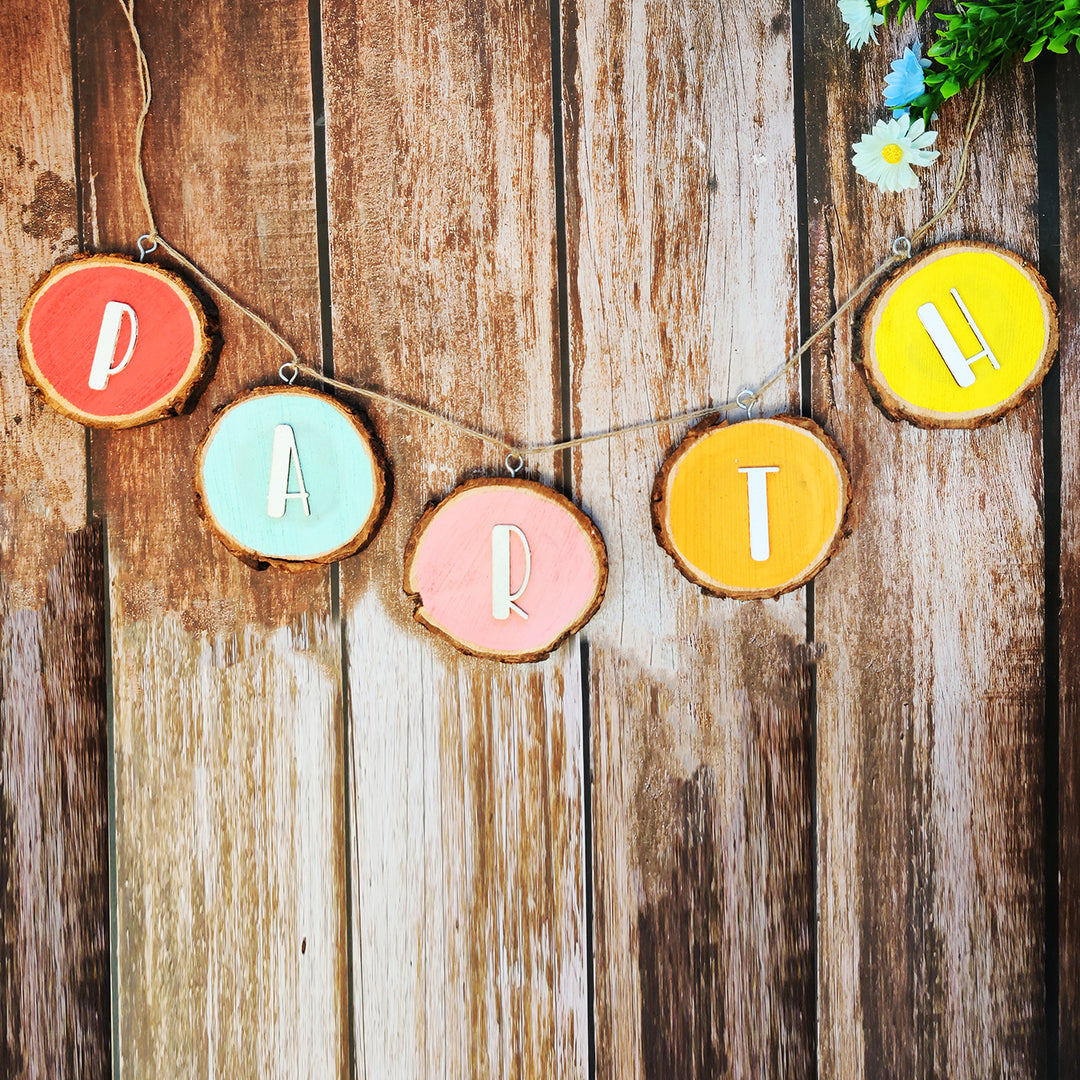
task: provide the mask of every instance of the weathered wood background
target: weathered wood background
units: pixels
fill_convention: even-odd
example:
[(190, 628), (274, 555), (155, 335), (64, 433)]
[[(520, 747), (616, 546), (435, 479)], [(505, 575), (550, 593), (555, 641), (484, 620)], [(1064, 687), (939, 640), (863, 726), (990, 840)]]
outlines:
[[(847, 320), (765, 404), (814, 416), (841, 445), (854, 475), (851, 538), (812, 586), (777, 601), (739, 603), (698, 596), (654, 543), (647, 513), (654, 472), (682, 430), (648, 432), (529, 463), (529, 472), (571, 494), (602, 527), (612, 561), (607, 600), (595, 620), (544, 664), (509, 668), (462, 657), (413, 625), (400, 583), (403, 544), (424, 503), (468, 476), (500, 469), (499, 455), (448, 431), (379, 407), (369, 411), (396, 467), (394, 507), (372, 547), (342, 565), (298, 575), (249, 571), (212, 540), (193, 512), (191, 459), (213, 413), (243, 389), (273, 382), (283, 357), (266, 335), (225, 305), (217, 376), (189, 415), (141, 430), (90, 435), (30, 399), (16, 361), (14, 322), (35, 279), (78, 249), (132, 252), (144, 225), (131, 165), (138, 92), (132, 45), (117, 0), (5, 0), (0, 17), (3, 362), (0, 378), (0, 1069), (2, 1077), (208, 1076), (415, 1077), (1080, 1077), (1080, 515), (1080, 333), (1080, 62), (1072, 58), (994, 77), (966, 191), (929, 240), (975, 236), (1037, 260), (1062, 302), (1062, 355), (1041, 396), (987, 431), (926, 433), (882, 418), (853, 369)], [(519, 439), (548, 440), (726, 400), (771, 371), (903, 234), (935, 210), (953, 179), (965, 105), (949, 105), (940, 120), (942, 158), (917, 193), (886, 197), (853, 176), (849, 145), (880, 115), (879, 86), (910, 28), (858, 56), (846, 48), (834, 0), (566, 0), (555, 10), (542, 0), (275, 0), (140, 1), (136, 12), (156, 89), (145, 145), (150, 189), (162, 234), (279, 327), (312, 363)]]

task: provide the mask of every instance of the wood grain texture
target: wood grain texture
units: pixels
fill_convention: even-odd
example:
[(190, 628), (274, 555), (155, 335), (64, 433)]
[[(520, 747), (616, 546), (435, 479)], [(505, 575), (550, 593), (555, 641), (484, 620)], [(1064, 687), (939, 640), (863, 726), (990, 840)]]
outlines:
[[(513, 686), (496, 683), (492, 661), (461, 658), (426, 634), (407, 648), (388, 646), (401, 631), (372, 592), (353, 605), (349, 624), (349, 657), (382, 656), (382, 663), (350, 666), (352, 831), (350, 846), (354, 902), (354, 995), (357, 1070), (360, 1077), (585, 1077), (588, 1045), (582, 810), (581, 674), (573, 657), (512, 669)], [(446, 668), (458, 663), (456, 677), (448, 678)]]
[[(223, 346), (213, 381), (192, 413), (147, 429), (93, 435), (94, 495), (107, 519), (115, 717), (119, 1052), (120, 1075), (344, 1076), (348, 1068), (347, 984), (342, 785), (340, 635), (331, 617), (328, 569), (300, 577), (248, 570), (217, 544), (194, 510), (194, 453), (215, 411), (252, 385), (276, 384), (281, 349), (230, 306), (221, 311)], [(156, 89), (144, 154), (159, 231), (243, 300), (274, 321), (308, 359), (319, 355), (319, 313), (308, 3), (213, 2), (185, 8), (156, 0), (138, 4), (136, 16)], [(134, 53), (119, 6), (109, 0), (82, 0), (76, 5), (82, 166), (89, 247), (131, 251), (145, 227), (131, 171), (137, 92)]]
[(1080, 421), (1080, 299), (1080, 162), (1076, 159), (1080, 140), (1080, 63), (1075, 56), (1057, 59), (1058, 89), (1060, 223), (1061, 231), (1059, 299), (1061, 322), (1060, 364), (1062, 453), (1061, 472), (1061, 530), (1060, 687), (1058, 843), (1059, 889), (1059, 1065), (1061, 1080), (1080, 1079), (1080, 449), (1072, 435)]
[[(779, 638), (755, 643), (753, 612), (749, 611), (741, 628), (748, 642), (739, 656), (707, 643), (698, 661), (722, 678), (728, 663), (759, 674), (759, 684), (745, 683), (739, 709), (701, 691), (689, 707), (684, 686), (658, 676), (646, 684), (634, 659), (590, 667), (594, 698), (619, 700), (623, 713), (610, 709), (594, 719), (592, 726), (597, 1076), (804, 1076), (812, 1069), (814, 1035), (813, 1008), (812, 869), (808, 802), (811, 686), (807, 652)], [(777, 702), (773, 679), (787, 687), (788, 700)]]
[[(815, 632), (823, 650), (818, 679), (819, 1072), (823, 1079), (886, 1075), (971, 1077), (1039, 1075), (1044, 1027), (1041, 805), (1043, 658), (1042, 472), (1039, 401), (1033, 400), (993, 427), (974, 432), (922, 431), (883, 418), (852, 363), (852, 329), (846, 320), (814, 357), (814, 413), (836, 434), (852, 472), (851, 536), (815, 589)], [(859, 54), (840, 47), (843, 26), (832, 0), (814, 0), (806, 6), (807, 140), (813, 322), (816, 326), (889, 251), (894, 238), (930, 217), (953, 182), (970, 96), (948, 103), (939, 121), (940, 162), (921, 173), (922, 188), (900, 196), (885, 195), (855, 176), (848, 148), (879, 114), (878, 97), (890, 59), (915, 37), (910, 24)], [(1034, 125), (1030, 71), (1016, 66), (990, 81), (964, 194), (926, 242), (963, 238), (999, 243), (1037, 263)]]
[(90, 525), (68, 538), (63, 556), (46, 577), (41, 608), (9, 610), (6, 587), (0, 595), (0, 1074), (9, 1078), (54, 1077), (104, 1078), (111, 1075), (108, 922), (109, 885), (104, 583), (101, 526)]
[(0, 368), (0, 782), (0, 1075), (17, 1080), (44, 1077), (102, 1079), (110, 1074), (108, 813), (105, 699), (105, 627), (101, 529), (86, 525), (86, 454), (84, 430), (41, 405), (27, 389), (18, 364), (14, 327), (29, 290), (54, 262), (72, 256), (79, 241), (68, 3), (18, 1), (5, 6), (0, 51), (0, 165), (5, 184), (0, 216), (5, 268), (0, 280), (0, 316), (5, 327)]
[[(573, 640), (539, 666), (505, 667), (460, 655), (414, 624), (401, 583), (402, 549), (425, 504), (475, 473), (502, 473), (502, 454), (401, 414), (380, 410), (375, 418), (391, 459), (399, 463), (395, 501), (385, 526), (363, 557), (342, 565), (341, 604), (347, 620), (351, 747), (349, 753), (355, 1037), (360, 1077), (463, 1076), (584, 1077), (587, 1057), (580, 668)], [(335, 368), (341, 377), (374, 385), (512, 438), (542, 440), (560, 434), (549, 13), (545, 4), (508, 0), (462, 5), (357, 0), (324, 6), (323, 25)], [(526, 471), (551, 483), (552, 462), (538, 457)]]
[[(602, 1077), (801, 1075), (813, 1064), (812, 883), (809, 769), (810, 655), (806, 649), (804, 595), (746, 603), (701, 597), (656, 544), (650, 525), (650, 494), (660, 462), (685, 432), (676, 427), (586, 447), (574, 457), (574, 486), (608, 542), (612, 573), (605, 605), (586, 629), (591, 728), (597, 1072)], [(767, 0), (659, 5), (631, 0), (565, 0), (562, 15), (573, 429), (590, 432), (733, 399), (744, 385), (759, 385), (782, 365), (797, 340), (796, 217), (790, 19), (787, 5)], [(765, 414), (798, 407), (794, 378), (776, 384), (763, 403)]]
[(132, 619), (129, 607), (123, 638), (115, 647), (119, 1025), (120, 1073), (133, 1076), (164, 1074), (339, 1077), (347, 1075), (342, 859), (340, 739), (332, 718), (340, 711), (340, 637), (328, 616), (302, 617), (274, 631), (202, 634), (194, 644), (181, 612), (169, 611), (153, 619)]
[(3, 340), (4, 363), (0, 367), (0, 418), (4, 424), (0, 445), (0, 577), (6, 584), (9, 608), (39, 608), (44, 601), (46, 576), (65, 551), (66, 537), (86, 524), (86, 456), (84, 431), (45, 407), (27, 390), (17, 358), (15, 327), (22, 307), (34, 284), (53, 264), (74, 254), (78, 244), (78, 208), (75, 182), (74, 133), (67, 6), (54, 1), (40, 5), (21, 0), (8, 6), (0, 70), (0, 96), (5, 104), (0, 122), (0, 150), (5, 196), (0, 211), (5, 267), (0, 283), (0, 307), (8, 331)]

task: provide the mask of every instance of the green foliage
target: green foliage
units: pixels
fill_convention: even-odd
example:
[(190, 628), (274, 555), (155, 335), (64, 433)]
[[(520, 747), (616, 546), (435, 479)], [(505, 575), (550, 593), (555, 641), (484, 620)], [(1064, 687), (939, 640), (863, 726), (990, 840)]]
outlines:
[[(922, 112), (927, 121), (944, 101), (972, 85), (982, 76), (995, 70), (1021, 53), (1025, 61), (1032, 60), (1045, 50), (1065, 54), (1072, 43), (1080, 52), (1080, 0), (957, 0), (954, 11), (935, 15), (940, 22), (935, 38), (926, 53), (935, 63), (926, 73), (926, 93), (912, 103), (912, 109)], [(922, 18), (932, 0), (878, 0), (878, 7), (888, 17), (899, 21), (913, 6), (916, 18)]]

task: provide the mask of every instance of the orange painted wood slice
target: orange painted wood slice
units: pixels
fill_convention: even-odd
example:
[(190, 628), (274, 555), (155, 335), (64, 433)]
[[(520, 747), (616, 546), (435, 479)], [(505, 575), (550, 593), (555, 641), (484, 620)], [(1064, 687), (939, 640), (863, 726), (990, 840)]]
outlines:
[(666, 460), (657, 477), (652, 495), (653, 525), (659, 544), (672, 556), (682, 574), (709, 594), (745, 599), (776, 596), (808, 581), (825, 566), (837, 546), (850, 498), (849, 474), (835, 444), (813, 421), (799, 417), (779, 416), (734, 424), (707, 422), (692, 429)]
[(26, 380), (57, 411), (89, 427), (131, 428), (179, 413), (199, 386), (211, 359), (212, 347), (209, 320), (195, 295), (178, 276), (155, 265), (137, 262), (119, 255), (89, 255), (56, 265), (36, 286), (24, 306), (18, 325), (19, 354)]
[(1023, 402), (1040, 386), (1056, 355), (1058, 336), (1056, 305), (1038, 271), (1018, 255), (1004, 249), (977, 242), (943, 243), (910, 260), (879, 289), (867, 306), (861, 318), (862, 370), (873, 398), (886, 414), (927, 428), (974, 428), (996, 421)]
[(404, 589), (415, 604), (414, 618), (465, 653), (506, 662), (536, 661), (545, 658), (565, 637), (583, 627), (601, 605), (606, 586), (608, 566), (605, 544), (595, 524), (567, 498), (537, 482), (508, 478), (469, 480), (423, 513), (406, 547)]
[(196, 460), (196, 495), (203, 518), (229, 551), (257, 569), (272, 565), (285, 570), (303, 570), (353, 555), (373, 537), (385, 515), (390, 494), (390, 475), (380, 443), (355, 414), (331, 397), (308, 389), (283, 386), (257, 389), (241, 397), (219, 413), (198, 450)]

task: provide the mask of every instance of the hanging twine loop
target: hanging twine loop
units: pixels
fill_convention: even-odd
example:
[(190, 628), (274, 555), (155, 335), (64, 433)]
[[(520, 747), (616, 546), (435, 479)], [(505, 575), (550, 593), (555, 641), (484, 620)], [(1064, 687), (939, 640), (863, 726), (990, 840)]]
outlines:
[[(498, 447), (507, 453), (506, 466), (512, 477), (524, 467), (523, 455), (555, 452), (634, 433), (690, 423), (737, 407), (744, 409), (749, 420), (754, 406), (760, 403), (767, 390), (795, 367), (823, 334), (830, 330), (880, 276), (895, 265), (911, 257), (913, 248), (952, 207), (965, 181), (972, 141), (985, 105), (985, 88), (982, 78), (976, 83), (974, 99), (968, 119), (957, 174), (951, 192), (937, 212), (910, 235), (894, 239), (890, 255), (867, 275), (835, 312), (802, 343), (776, 372), (754, 390), (748, 388), (741, 390), (735, 400), (657, 419), (639, 422), (556, 442), (519, 445), (388, 394), (332, 378), (301, 362), (298, 352), (270, 323), (224, 288), (158, 233), (148, 192), (143, 161), (144, 128), (153, 97), (148, 63), (134, 18), (135, 0), (117, 0), (126, 18), (134, 46), (143, 101), (135, 129), (134, 165), (139, 193), (149, 228), (137, 241), (141, 261), (160, 246), (215, 293), (261, 328), (281, 346), (290, 359), (279, 368), (279, 377), (290, 386), (300, 373), (326, 385), (440, 424), (456, 432)], [(143, 242), (152, 240), (154, 244), (144, 250)]]

